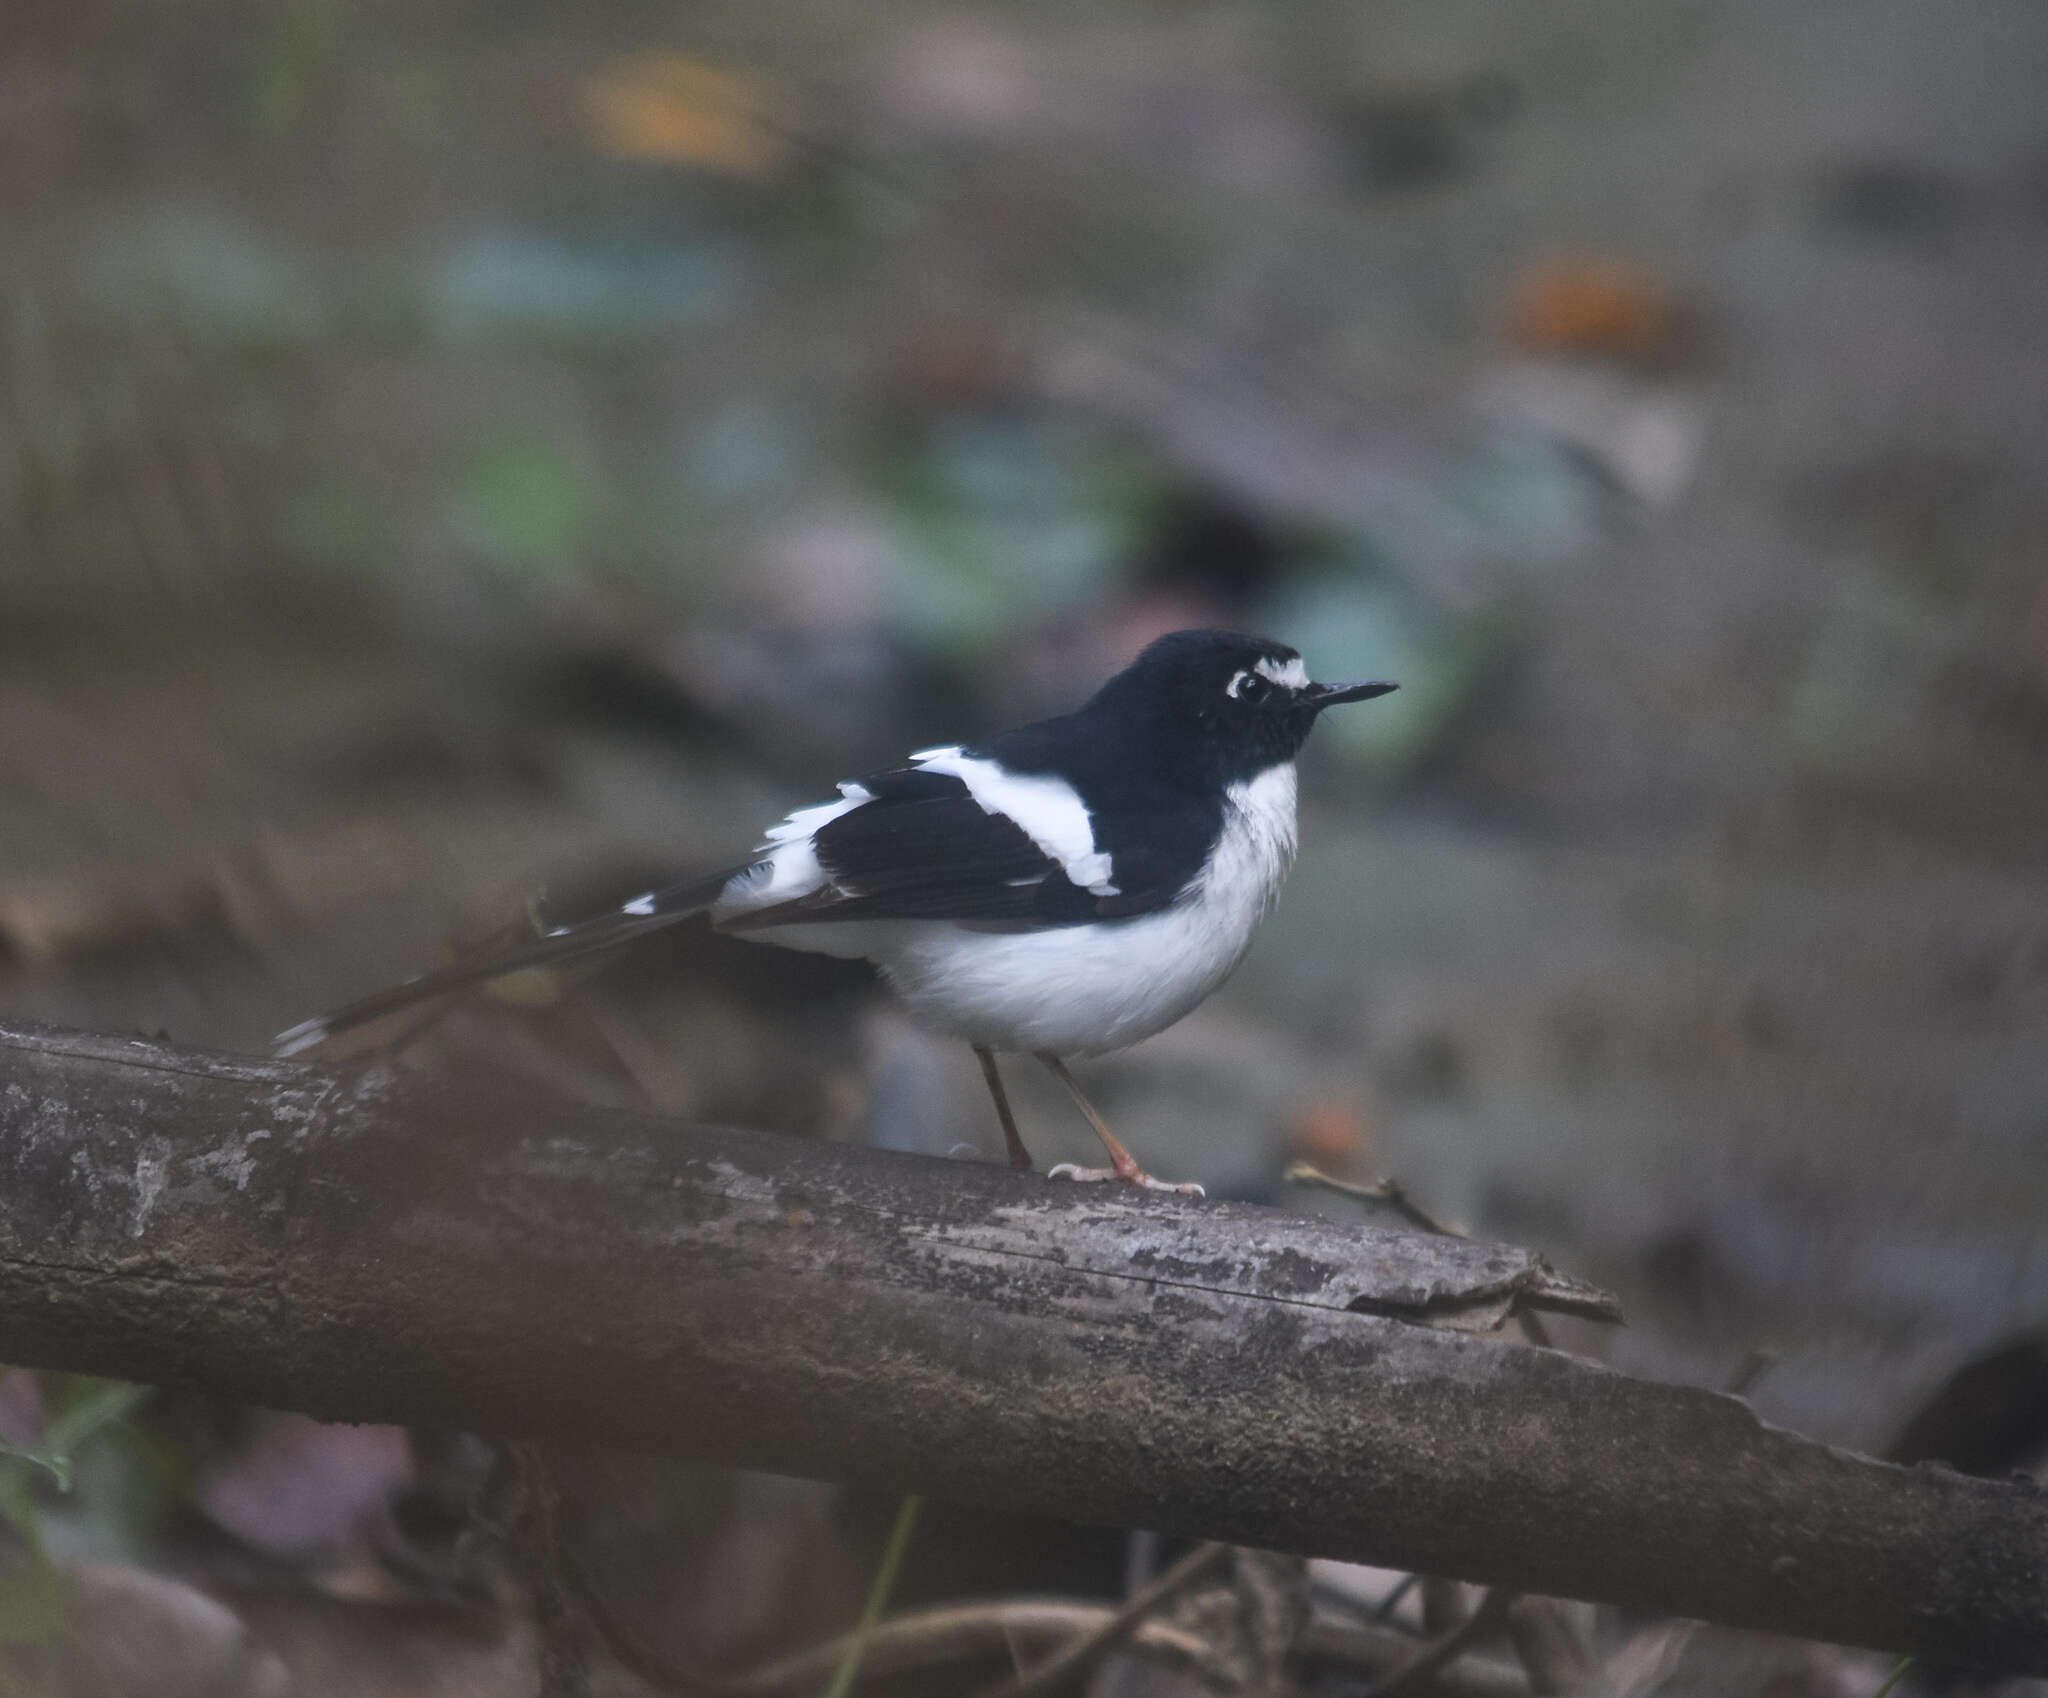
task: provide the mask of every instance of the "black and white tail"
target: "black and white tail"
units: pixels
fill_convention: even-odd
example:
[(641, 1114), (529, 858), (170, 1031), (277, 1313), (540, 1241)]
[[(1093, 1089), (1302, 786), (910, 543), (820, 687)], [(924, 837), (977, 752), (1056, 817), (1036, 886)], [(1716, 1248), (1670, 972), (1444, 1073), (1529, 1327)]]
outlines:
[(638, 896), (613, 912), (582, 923), (560, 927), (523, 945), (462, 960), (394, 985), (290, 1028), (276, 1037), (273, 1053), (282, 1058), (296, 1056), (391, 1013), (518, 970), (603, 952), (665, 929), (711, 907), (734, 877), (751, 869), (742, 867)]

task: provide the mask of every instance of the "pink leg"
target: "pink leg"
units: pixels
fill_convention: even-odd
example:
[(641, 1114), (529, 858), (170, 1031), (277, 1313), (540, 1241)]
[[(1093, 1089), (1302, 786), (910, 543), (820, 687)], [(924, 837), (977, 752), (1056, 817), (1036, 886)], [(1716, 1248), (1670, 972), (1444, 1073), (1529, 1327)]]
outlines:
[(1063, 1177), (1078, 1181), (1104, 1181), (1114, 1179), (1148, 1188), (1201, 1196), (1205, 1194), (1203, 1187), (1195, 1183), (1173, 1184), (1158, 1180), (1146, 1173), (1110, 1129), (1059, 1058), (1050, 1052), (1039, 1051), (1036, 1057), (1065, 1087), (1104, 1145), (1112, 1164), (1109, 1168), (1089, 1169), (1063, 1163), (1050, 1170), (1047, 1177)]
[(993, 1051), (975, 1044), (973, 1048), (994, 1102), (1005, 1138), (1008, 1159), (1013, 1168), (1027, 1172), (1032, 1170), (1033, 1162), (1021, 1139), (997, 1066)]

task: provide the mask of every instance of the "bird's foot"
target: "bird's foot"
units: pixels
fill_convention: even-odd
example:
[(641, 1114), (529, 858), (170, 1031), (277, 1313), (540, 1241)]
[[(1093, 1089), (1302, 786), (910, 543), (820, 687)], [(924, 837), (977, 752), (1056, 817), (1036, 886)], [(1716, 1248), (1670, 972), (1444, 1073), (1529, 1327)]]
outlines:
[(1049, 1169), (1046, 1175), (1047, 1179), (1064, 1179), (1076, 1182), (1122, 1181), (1151, 1190), (1206, 1197), (1205, 1187), (1195, 1182), (1173, 1183), (1160, 1180), (1134, 1165), (1128, 1173), (1115, 1167), (1085, 1168), (1073, 1163), (1060, 1163)]

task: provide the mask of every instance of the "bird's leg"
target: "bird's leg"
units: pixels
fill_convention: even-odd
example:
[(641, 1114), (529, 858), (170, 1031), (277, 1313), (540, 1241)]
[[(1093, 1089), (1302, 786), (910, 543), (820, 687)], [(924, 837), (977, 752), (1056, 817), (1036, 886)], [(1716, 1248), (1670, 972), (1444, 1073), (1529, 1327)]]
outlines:
[(1065, 1087), (1106, 1148), (1112, 1164), (1109, 1168), (1083, 1168), (1071, 1163), (1062, 1163), (1049, 1170), (1048, 1177), (1062, 1177), (1077, 1181), (1100, 1181), (1114, 1179), (1148, 1188), (1204, 1196), (1204, 1187), (1194, 1183), (1172, 1184), (1158, 1180), (1145, 1172), (1107, 1125), (1059, 1057), (1048, 1051), (1037, 1051), (1036, 1057)]
[(973, 1049), (994, 1102), (1005, 1138), (1008, 1159), (1013, 1168), (1029, 1172), (1034, 1164), (1022, 1141), (1001, 1079), (993, 1052), (985, 1047), (973, 1044)]

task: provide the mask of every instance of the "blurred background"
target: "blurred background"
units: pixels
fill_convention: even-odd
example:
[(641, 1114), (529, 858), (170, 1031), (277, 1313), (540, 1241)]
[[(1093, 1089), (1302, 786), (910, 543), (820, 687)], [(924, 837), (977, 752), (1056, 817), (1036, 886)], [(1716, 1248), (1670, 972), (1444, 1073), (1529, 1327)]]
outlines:
[[(503, 932), (734, 858), (770, 819), (905, 750), (1071, 706), (1156, 633), (1217, 623), (1295, 642), (1317, 675), (1397, 678), (1400, 694), (1325, 722), (1305, 771), (1303, 860), (1232, 985), (1179, 1027), (1082, 1075), (1148, 1167), (1224, 1194), (1362, 1212), (1280, 1181), (1288, 1162), (1401, 1183), (1435, 1212), (1617, 1289), (1632, 1324), (1564, 1340), (1633, 1372), (1748, 1389), (1765, 1417), (1843, 1444), (2012, 1469), (2048, 1444), (2048, 21), (2030, 0), (1571, 0), (1568, 4), (1171, 0), (975, 9), (929, 0), (576, 7), (550, 0), (10, 0), (0, 27), (0, 1000), (12, 1015), (258, 1052), (279, 1027)], [(99, 1609), (102, 1643), (174, 1603), (307, 1692), (531, 1690), (531, 1613), (469, 1535), (490, 1452), (467, 1437), (352, 1429), (14, 1372), (0, 1382), (12, 1522), (86, 1575), (60, 1609), (33, 1566), (0, 1587), (0, 1635), (33, 1663), (65, 1610)], [(578, 984), (534, 979), (452, 1009), (392, 1064), (935, 1154), (1001, 1152), (972, 1059), (907, 1027), (859, 967), (689, 935)], [(562, 1466), (593, 1572), (675, 1654), (729, 1669), (817, 1641), (858, 1610), (892, 1506), (796, 1483), (593, 1457)], [(899, 1594), (1121, 1591), (1127, 1541), (931, 1509)], [(1714, 1690), (1700, 1658), (1752, 1656), (1786, 1692), (1869, 1690), (1876, 1662), (1694, 1645), (1662, 1690)], [(1016, 1069), (1025, 1133), (1043, 1162), (1091, 1154), (1066, 1104)], [(49, 1423), (66, 1420), (67, 1486), (48, 1467)]]

